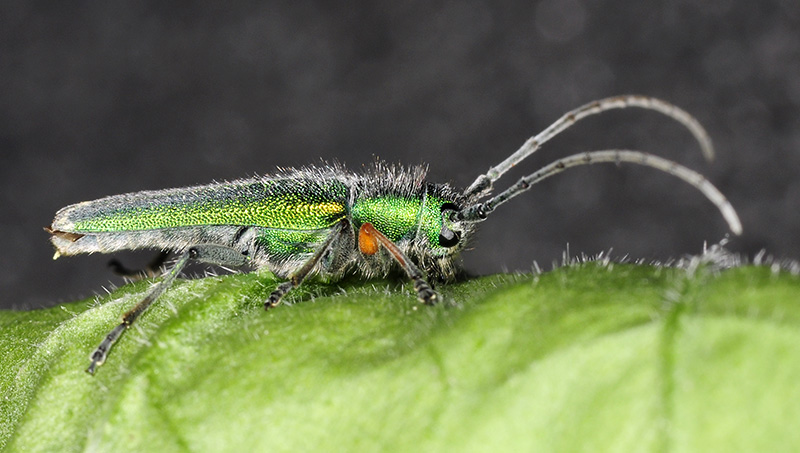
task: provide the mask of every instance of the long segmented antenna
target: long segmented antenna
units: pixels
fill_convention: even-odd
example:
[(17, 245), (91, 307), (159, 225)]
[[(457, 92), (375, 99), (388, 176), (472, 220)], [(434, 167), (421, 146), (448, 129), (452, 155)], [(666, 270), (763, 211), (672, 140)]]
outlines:
[(518, 150), (502, 162), (477, 178), (466, 190), (464, 194), (468, 199), (477, 196), (483, 197), (489, 194), (495, 181), (517, 164), (538, 150), (543, 144), (573, 125), (583, 118), (610, 110), (631, 107), (638, 107), (659, 112), (677, 121), (683, 125), (690, 131), (701, 146), (701, 150), (706, 159), (710, 161), (714, 156), (713, 146), (708, 134), (696, 118), (682, 109), (668, 102), (655, 98), (638, 95), (621, 95), (594, 101), (577, 108), (565, 114), (541, 132), (527, 140)]
[(723, 194), (702, 175), (686, 167), (666, 159), (650, 154), (637, 151), (623, 150), (605, 150), (576, 154), (557, 160), (533, 173), (521, 179), (515, 184), (496, 196), (484, 202), (478, 203), (453, 214), (455, 219), (476, 222), (484, 220), (492, 211), (512, 198), (526, 191), (533, 185), (568, 168), (602, 162), (619, 163), (624, 162), (647, 166), (668, 173), (685, 181), (700, 191), (717, 207), (728, 224), (731, 231), (738, 236), (742, 233), (742, 225), (733, 207)]

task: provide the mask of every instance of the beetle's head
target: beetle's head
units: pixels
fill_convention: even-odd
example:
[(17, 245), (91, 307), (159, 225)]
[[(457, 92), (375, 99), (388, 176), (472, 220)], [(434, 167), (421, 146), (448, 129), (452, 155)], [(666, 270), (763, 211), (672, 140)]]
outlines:
[(417, 258), (428, 262), (422, 265), (431, 272), (438, 273), (440, 277), (447, 279), (453, 276), (455, 271), (459, 267), (455, 260), (457, 256), (467, 243), (474, 229), (475, 222), (467, 222), (457, 219), (457, 214), (466, 205), (466, 201), (462, 195), (445, 184), (427, 184), (424, 206), (420, 215), (419, 229), (417, 235), (417, 246), (426, 249), (416, 254)]

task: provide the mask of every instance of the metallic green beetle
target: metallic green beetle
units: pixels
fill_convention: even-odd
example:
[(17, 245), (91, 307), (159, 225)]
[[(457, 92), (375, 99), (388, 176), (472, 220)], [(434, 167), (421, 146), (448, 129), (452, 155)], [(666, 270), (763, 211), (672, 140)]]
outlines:
[(54, 259), (62, 255), (150, 248), (179, 253), (178, 259), (142, 301), (127, 313), (90, 356), (89, 374), (102, 365), (115, 341), (170, 285), (190, 260), (225, 266), (266, 268), (287, 281), (279, 285), (264, 304), (266, 308), (276, 306), (287, 292), (301, 284), (306, 277), (316, 273), (331, 281), (350, 273), (367, 278), (386, 275), (400, 268), (413, 283), (419, 300), (430, 305), (438, 299), (425, 277), (450, 281), (461, 267), (457, 257), (477, 223), (484, 220), (494, 209), (540, 181), (567, 168), (601, 162), (639, 164), (679, 177), (699, 190), (716, 205), (735, 234), (741, 234), (741, 222), (727, 199), (703, 176), (676, 163), (639, 151), (613, 150), (587, 152), (560, 159), (523, 178), (503, 192), (487, 200), (496, 180), (556, 135), (586, 116), (617, 108), (637, 107), (658, 111), (682, 123), (693, 133), (709, 161), (713, 156), (711, 142), (702, 126), (690, 114), (667, 102), (653, 98), (629, 95), (602, 99), (570, 111), (539, 134), (529, 139), (518, 151), (480, 177), (466, 190), (458, 191), (446, 184), (426, 183), (424, 166), (407, 169), (378, 163), (363, 174), (352, 173), (336, 165), (285, 171), (269, 176), (192, 187), (124, 194), (71, 205), (58, 211), (48, 231), (56, 251)]

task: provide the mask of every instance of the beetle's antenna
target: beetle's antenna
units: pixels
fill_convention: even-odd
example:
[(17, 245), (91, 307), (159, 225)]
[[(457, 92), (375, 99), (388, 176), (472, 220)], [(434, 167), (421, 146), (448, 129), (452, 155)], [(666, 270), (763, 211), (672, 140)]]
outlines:
[(456, 220), (477, 222), (485, 219), (492, 211), (512, 198), (526, 191), (533, 185), (568, 168), (602, 162), (619, 163), (626, 162), (650, 167), (675, 176), (685, 181), (700, 191), (717, 207), (728, 224), (731, 231), (737, 235), (742, 234), (742, 225), (736, 212), (725, 196), (702, 175), (688, 168), (666, 159), (650, 154), (637, 151), (621, 150), (603, 150), (572, 155), (555, 161), (530, 175), (522, 178), (515, 184), (489, 200), (468, 207), (452, 214)]
[(470, 199), (476, 197), (480, 198), (489, 194), (495, 181), (517, 164), (538, 150), (543, 144), (573, 125), (583, 118), (613, 109), (636, 107), (657, 111), (677, 121), (686, 127), (694, 136), (701, 146), (701, 150), (706, 159), (710, 161), (714, 156), (714, 150), (709, 136), (697, 119), (682, 109), (668, 102), (656, 98), (638, 95), (622, 95), (594, 101), (577, 108), (565, 114), (541, 132), (527, 140), (518, 150), (502, 162), (477, 178), (464, 192), (464, 196)]

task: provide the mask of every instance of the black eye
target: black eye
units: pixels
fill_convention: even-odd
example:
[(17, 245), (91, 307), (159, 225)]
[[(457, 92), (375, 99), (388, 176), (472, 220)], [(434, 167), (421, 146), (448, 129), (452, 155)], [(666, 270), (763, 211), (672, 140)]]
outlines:
[[(438, 238), (440, 246), (448, 248), (452, 247), (458, 244), (460, 238), (460, 234), (451, 230), (445, 226), (443, 226)], [(444, 203), (441, 207), (441, 211), (443, 214), (447, 211), (451, 211), (450, 215), (451, 214), (459, 210), (458, 206), (453, 203)]]
[(460, 239), (460, 235), (458, 233), (454, 232), (446, 227), (443, 227), (440, 233), (438, 238), (440, 246), (449, 248), (457, 245)]

